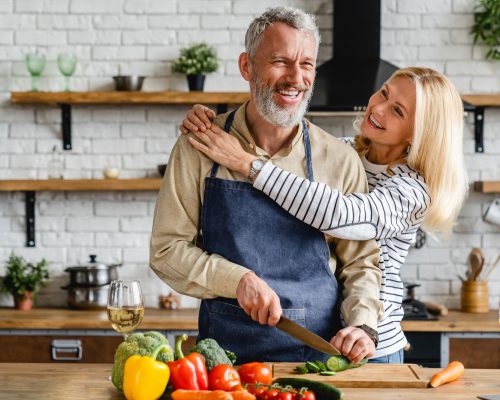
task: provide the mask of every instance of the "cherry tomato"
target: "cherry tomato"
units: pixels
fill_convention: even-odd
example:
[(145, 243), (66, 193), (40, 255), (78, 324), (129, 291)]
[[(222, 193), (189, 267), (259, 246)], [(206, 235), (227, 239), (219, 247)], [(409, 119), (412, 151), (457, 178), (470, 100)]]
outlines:
[(297, 400), (316, 400), (315, 394), (311, 391), (301, 391), (296, 397)]
[(296, 394), (292, 392), (288, 391), (283, 391), (278, 395), (277, 399), (282, 400), (293, 400), (296, 398)]
[(275, 388), (271, 388), (273, 389), (268, 389), (264, 391), (261, 395), (261, 399), (264, 400), (276, 400), (280, 393), (280, 390)]
[(242, 383), (246, 383), (250, 384), (259, 382), (264, 384), (271, 385), (272, 381), (272, 372), (270, 368), (266, 364), (257, 362), (254, 362), (241, 365), (238, 370)]
[(268, 389), (268, 386), (264, 385), (254, 384), (248, 384), (247, 389), (250, 393), (256, 396), (258, 396)]
[(218, 390), (231, 391), (233, 387), (241, 385), (241, 381), (238, 372), (234, 367), (224, 364), (220, 364), (215, 367), (208, 373), (209, 387), (212, 390)]

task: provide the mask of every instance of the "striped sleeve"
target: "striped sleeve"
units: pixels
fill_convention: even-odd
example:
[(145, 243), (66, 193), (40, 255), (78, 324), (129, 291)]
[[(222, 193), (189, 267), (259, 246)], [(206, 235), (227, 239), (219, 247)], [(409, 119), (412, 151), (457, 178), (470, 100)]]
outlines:
[(254, 187), (268, 196), (287, 212), (309, 225), (331, 236), (352, 240), (362, 240), (388, 238), (394, 237), (402, 233), (410, 232), (421, 224), (430, 203), (430, 198), (425, 184), (417, 173), (403, 173), (387, 178), (382, 186), (376, 186), (370, 193), (355, 193), (345, 196), (337, 190), (322, 183), (310, 181), (287, 172), (267, 161), (254, 183)]

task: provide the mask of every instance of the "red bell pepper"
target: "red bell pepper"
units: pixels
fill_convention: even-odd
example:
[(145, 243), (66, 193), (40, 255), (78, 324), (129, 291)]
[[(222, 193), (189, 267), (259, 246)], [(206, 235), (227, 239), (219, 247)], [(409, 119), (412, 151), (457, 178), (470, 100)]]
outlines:
[(205, 363), (204, 358), (200, 353), (194, 352), (184, 357), (181, 347), (183, 341), (187, 340), (187, 335), (183, 334), (177, 339), (175, 347), (175, 356), (177, 361), (167, 362), (171, 374), (170, 381), (175, 389), (194, 390), (208, 390), (208, 375)]

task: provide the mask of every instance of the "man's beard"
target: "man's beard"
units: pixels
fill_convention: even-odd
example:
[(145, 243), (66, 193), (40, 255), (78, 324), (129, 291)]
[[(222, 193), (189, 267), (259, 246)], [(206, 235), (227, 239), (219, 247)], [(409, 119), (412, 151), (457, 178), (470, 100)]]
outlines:
[[(308, 88), (302, 85), (298, 85), (278, 84), (274, 87), (267, 86), (258, 76), (254, 75), (252, 80), (255, 87), (255, 102), (257, 110), (266, 121), (276, 126), (287, 128), (297, 125), (302, 119), (307, 110), (312, 93), (313, 86)], [(294, 113), (286, 107), (282, 107), (276, 104), (273, 99), (273, 95), (275, 91), (283, 89), (284, 90), (292, 88), (299, 90), (299, 96), (301, 91), (303, 92), (303, 96), (296, 113)]]

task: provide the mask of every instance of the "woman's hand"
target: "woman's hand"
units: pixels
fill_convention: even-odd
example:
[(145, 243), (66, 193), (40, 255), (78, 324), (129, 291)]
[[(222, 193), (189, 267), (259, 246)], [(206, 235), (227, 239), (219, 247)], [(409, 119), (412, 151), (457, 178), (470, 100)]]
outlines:
[(198, 141), (191, 137), (188, 139), (192, 146), (219, 164), (229, 169), (240, 173), (245, 176), (249, 175), (251, 164), (257, 157), (245, 151), (241, 146), (239, 142), (234, 136), (230, 135), (214, 124), (208, 129), (206, 127), (204, 132), (198, 130), (191, 132), (200, 140)]
[(191, 132), (197, 132), (199, 131), (204, 132), (212, 126), (211, 122), (215, 117), (215, 113), (211, 109), (200, 104), (195, 104), (187, 113), (182, 123), (179, 127), (182, 134), (187, 134)]

